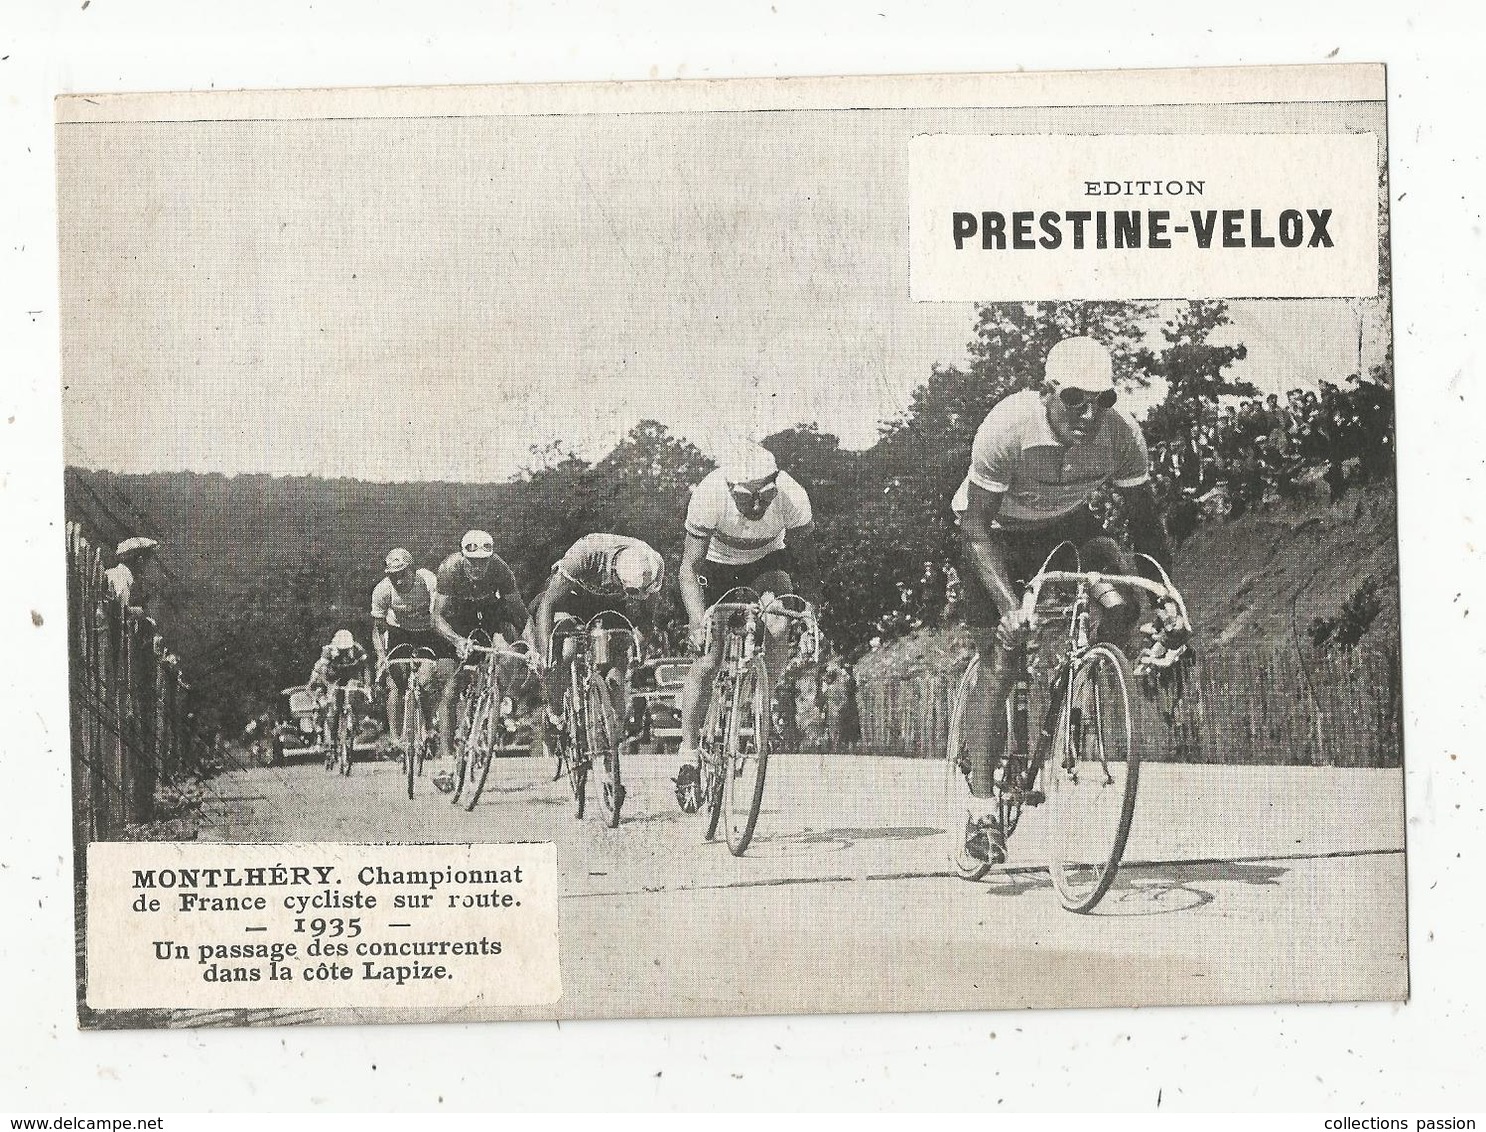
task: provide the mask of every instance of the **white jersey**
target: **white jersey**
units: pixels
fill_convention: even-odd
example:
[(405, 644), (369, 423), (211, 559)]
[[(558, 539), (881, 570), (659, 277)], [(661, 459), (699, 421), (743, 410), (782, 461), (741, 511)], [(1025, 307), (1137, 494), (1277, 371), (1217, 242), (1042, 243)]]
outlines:
[(389, 577), (382, 577), (372, 592), (371, 613), (374, 618), (385, 618), (388, 625), (412, 632), (423, 632), (432, 628), (431, 613), (433, 598), (437, 591), (437, 580), (432, 571), (420, 567), (415, 574), (415, 580), (406, 594), (399, 592)]
[(778, 494), (760, 519), (751, 521), (740, 513), (730, 493), (724, 473), (719, 469), (709, 473), (693, 491), (687, 511), (685, 526), (688, 534), (710, 539), (706, 560), (725, 565), (747, 565), (784, 548), (788, 531), (805, 527), (812, 522), (811, 504), (804, 488), (782, 470), (777, 477)]

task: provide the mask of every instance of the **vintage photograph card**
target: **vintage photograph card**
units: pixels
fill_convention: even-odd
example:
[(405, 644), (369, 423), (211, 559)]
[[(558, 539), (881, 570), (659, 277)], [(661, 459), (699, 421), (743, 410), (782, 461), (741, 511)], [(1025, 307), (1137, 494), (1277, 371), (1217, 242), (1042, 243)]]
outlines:
[(649, 1017), (1380, 1000), (1408, 997), (1386, 105), (1380, 65), (1245, 69), (62, 97), (56, 106), (78, 1013), (83, 1028)]

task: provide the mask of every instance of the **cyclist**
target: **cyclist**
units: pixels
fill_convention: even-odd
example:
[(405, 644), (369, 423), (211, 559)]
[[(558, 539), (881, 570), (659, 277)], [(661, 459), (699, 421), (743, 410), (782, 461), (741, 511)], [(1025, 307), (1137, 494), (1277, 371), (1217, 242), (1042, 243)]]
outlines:
[[(679, 575), (679, 586), (689, 623), (689, 644), (698, 658), (689, 668), (682, 696), (681, 766), (675, 779), (677, 797), (683, 809), (693, 813), (700, 805), (699, 735), (709, 706), (713, 676), (721, 660), (722, 634), (716, 634), (712, 649), (702, 656), (708, 607), (736, 587), (746, 587), (763, 596), (793, 593), (797, 582), (810, 582), (816, 570), (811, 503), (804, 488), (778, 466), (772, 453), (755, 443), (739, 443), (726, 453), (718, 468), (707, 475), (692, 493), (685, 521), (686, 539)], [(781, 677), (788, 654), (788, 623), (769, 624), (764, 663), (771, 685)]]
[(409, 668), (401, 665), (387, 668), (390, 650), (408, 645), (400, 655), (410, 658), (431, 657), (427, 661), (412, 667), (420, 694), (426, 734), (431, 729), (433, 705), (430, 689), (434, 681), (436, 660), (455, 656), (452, 644), (432, 628), (433, 597), (437, 590), (436, 576), (426, 568), (415, 569), (412, 554), (404, 548), (394, 548), (385, 557), (385, 575), (377, 584), (371, 594), (372, 639), (379, 671), (388, 673), (388, 735), (394, 748), (400, 750), (403, 725), (402, 713), (404, 688)]
[[(1110, 351), (1091, 337), (1072, 337), (1056, 343), (1047, 354), (1042, 389), (1016, 392), (996, 403), (976, 433), (969, 472), (952, 501), (961, 528), (963, 565), (960, 573), (966, 621), (982, 664), (984, 695), (971, 697), (965, 717), (971, 755), (971, 803), (965, 832), (967, 853), (992, 864), (1005, 860), (1005, 841), (991, 801), (994, 768), (1006, 741), (1005, 702), (1015, 677), (1014, 655), (1028, 635), (1019, 600), (1020, 586), (1036, 572), (1053, 549), (1066, 541), (1079, 549), (1081, 569), (1128, 574), (1124, 555), (1088, 505), (1095, 492), (1109, 483), (1121, 496), (1134, 547), (1168, 568), (1168, 541), (1150, 480), (1150, 460), (1141, 430), (1127, 415), (1113, 410), (1117, 397)], [(1135, 598), (1103, 583), (1093, 593), (1100, 607), (1094, 633), (1101, 639), (1123, 644), (1133, 629), (1140, 610)]]
[[(564, 634), (562, 622), (581, 626), (602, 612), (622, 612), (638, 625), (647, 619), (649, 602), (662, 590), (665, 562), (659, 553), (640, 539), (620, 535), (597, 533), (581, 537), (553, 567), (547, 585), (532, 603), (532, 631), (539, 663), (546, 665), (547, 724), (550, 732), (561, 725), (560, 711), (568, 681), (569, 665), (578, 644), (571, 633)], [(562, 656), (552, 655), (557, 638), (561, 638)]]
[[(372, 683), (370, 657), (348, 629), (343, 628), (336, 631), (331, 640), (323, 649), (312, 670), (308, 683), (309, 690), (321, 692), (322, 729), (332, 750), (338, 741), (341, 703), (345, 688), (357, 682), (370, 689)], [(352, 697), (352, 720), (359, 722), (361, 707), (358, 697)]]
[[(493, 538), (487, 531), (474, 529), (462, 536), (460, 551), (450, 554), (438, 568), (431, 612), (432, 628), (454, 648), (455, 657), (438, 660), (437, 677), (442, 681), (440, 754), (448, 767), (452, 759), (453, 737), (459, 723), (454, 717), (457, 697), (467, 677), (456, 663), (469, 656), (470, 634), (478, 628), (511, 644), (522, 635), (530, 619), (515, 578), (507, 563), (495, 554)], [(446, 772), (434, 777), (435, 787), (446, 792), (453, 789), (452, 776)]]

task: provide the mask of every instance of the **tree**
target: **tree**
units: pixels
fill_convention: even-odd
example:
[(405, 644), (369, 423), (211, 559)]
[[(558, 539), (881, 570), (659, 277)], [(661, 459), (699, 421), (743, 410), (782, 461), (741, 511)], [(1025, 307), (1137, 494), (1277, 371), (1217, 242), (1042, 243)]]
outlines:
[(1216, 404), (1219, 396), (1255, 396), (1259, 390), (1251, 383), (1230, 378), (1224, 371), (1248, 355), (1243, 344), (1225, 345), (1212, 343), (1212, 336), (1230, 323), (1227, 303), (1215, 300), (1193, 300), (1181, 303), (1174, 314), (1162, 323), (1160, 334), (1166, 345), (1157, 353), (1142, 345), (1134, 354), (1134, 364), (1149, 376), (1162, 378), (1167, 384), (1166, 402), (1177, 404), (1196, 400)]

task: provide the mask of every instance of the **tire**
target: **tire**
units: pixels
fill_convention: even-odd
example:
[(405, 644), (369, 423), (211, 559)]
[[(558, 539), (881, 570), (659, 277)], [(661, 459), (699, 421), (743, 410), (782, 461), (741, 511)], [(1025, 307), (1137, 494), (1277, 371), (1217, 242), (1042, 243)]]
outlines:
[(723, 792), (727, 843), (734, 856), (743, 856), (754, 835), (762, 803), (769, 755), (770, 703), (769, 681), (762, 656), (755, 655), (743, 671), (735, 687), (727, 734), (727, 766), (724, 773)]
[(498, 723), (498, 690), (492, 685), (487, 683), (479, 696), (474, 714), (471, 719), (467, 737), (469, 756), (467, 772), (469, 790), (464, 802), (466, 811), (471, 813), (479, 801), (489, 779), (495, 756), (495, 734)]
[(347, 712), (342, 716), (337, 745), (337, 768), (342, 776), (350, 776), (354, 749), (354, 727), (351, 720), (351, 713)]
[[(455, 782), (450, 804), (458, 804), (469, 781), (468, 774), (470, 759), (470, 742), (471, 728), (477, 704), (471, 685), (460, 692), (453, 707), (453, 713), (461, 725), (454, 732), (453, 748), (455, 755)], [(444, 726), (453, 726), (453, 721), (445, 719)]]
[(969, 783), (970, 761), (964, 734), (964, 720), (968, 698), (978, 679), (980, 660), (978, 656), (972, 659), (958, 685), (949, 720), (944, 782), (943, 813), (950, 841), (948, 855), (951, 867), (963, 880), (976, 881), (984, 877), (991, 868), (989, 863), (969, 855), (964, 846), (966, 825), (971, 795)]
[(699, 773), (702, 795), (702, 805), (707, 814), (703, 837), (708, 841), (714, 841), (721, 818), (725, 777), (724, 756), (727, 723), (724, 702), (730, 707), (730, 690), (726, 688), (723, 681), (715, 681), (712, 691), (712, 697), (702, 732)]
[(600, 811), (607, 825), (612, 829), (619, 825), (624, 795), (620, 768), (619, 723), (607, 682), (596, 674), (590, 674), (585, 701), (586, 728), (588, 739), (589, 764), (593, 771)]
[(583, 755), (587, 744), (587, 737), (583, 722), (583, 714), (575, 701), (575, 689), (577, 685), (571, 681), (564, 697), (563, 728), (559, 741), (562, 745), (562, 758), (565, 762), (568, 781), (575, 802), (576, 818), (581, 820), (585, 816), (586, 804), (586, 788), (589, 767)]
[(1052, 882), (1065, 909), (1086, 914), (1102, 900), (1114, 882), (1133, 819), (1139, 775), (1139, 755), (1132, 726), (1129, 663), (1120, 648), (1101, 643), (1090, 648), (1075, 668), (1045, 769), (1048, 811), (1048, 855)]
[(418, 698), (412, 689), (412, 674), (409, 672), (409, 688), (404, 692), (403, 713), (403, 735), (404, 745), (402, 762), (408, 800), (414, 799), (415, 771), (423, 735), (423, 722), (421, 708)]

